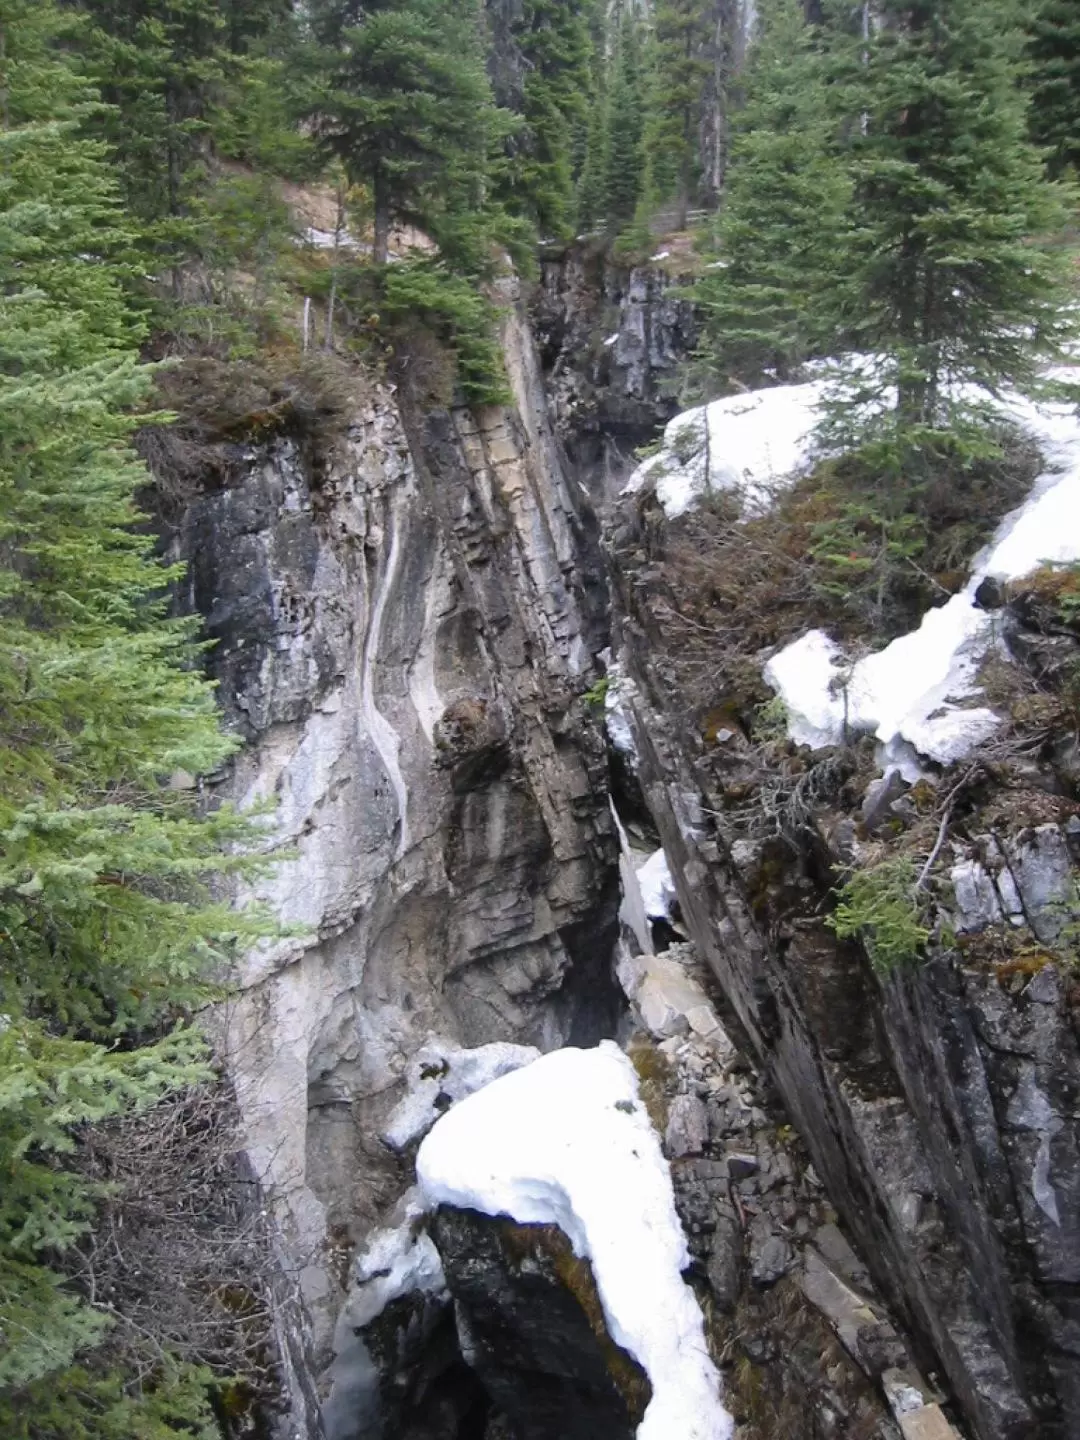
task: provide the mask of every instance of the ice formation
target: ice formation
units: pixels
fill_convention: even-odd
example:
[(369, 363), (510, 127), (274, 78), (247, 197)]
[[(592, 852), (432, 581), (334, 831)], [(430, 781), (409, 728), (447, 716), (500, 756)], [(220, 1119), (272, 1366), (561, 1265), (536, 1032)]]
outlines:
[(652, 1398), (637, 1433), (639, 1440), (730, 1440), (734, 1424), (720, 1401), (718, 1374), (708, 1355), (701, 1312), (681, 1273), (689, 1261), (685, 1239), (674, 1205), (670, 1176), (657, 1136), (639, 1098), (634, 1067), (614, 1043), (603, 1041), (595, 1050), (561, 1049), (495, 1081), (449, 1111), (434, 1127), (419, 1148), (417, 1170), (423, 1202), (430, 1209), (442, 1203), (508, 1217), (525, 1224), (556, 1224), (567, 1234), (576, 1254), (590, 1260), (611, 1337), (643, 1366), (652, 1384)]
[(439, 1296), (445, 1294), (445, 1282), (440, 1258), (432, 1240), (423, 1227), (423, 1209), (416, 1192), (408, 1192), (401, 1204), (402, 1217), (399, 1224), (375, 1232), (357, 1258), (354, 1267), (354, 1288), (348, 1301), (348, 1321), (351, 1326), (362, 1328), (381, 1315), (390, 1303), (407, 1294), (425, 1294)]
[(655, 852), (641, 865), (635, 869), (646, 916), (650, 919), (671, 920), (677, 896), (665, 852), (661, 849)]

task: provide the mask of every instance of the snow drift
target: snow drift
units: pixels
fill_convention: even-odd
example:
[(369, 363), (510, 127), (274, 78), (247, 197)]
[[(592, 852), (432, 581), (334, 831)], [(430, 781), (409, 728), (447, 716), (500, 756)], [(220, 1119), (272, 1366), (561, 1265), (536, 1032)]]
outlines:
[(642, 1365), (652, 1384), (653, 1396), (638, 1431), (638, 1440), (730, 1440), (734, 1423), (720, 1402), (718, 1374), (708, 1355), (701, 1312), (681, 1273), (689, 1259), (660, 1142), (639, 1098), (635, 1068), (615, 1044), (603, 1041), (595, 1050), (562, 1049), (498, 1079), (448, 1112), (426, 1136), (416, 1161), (423, 1204), (429, 1209), (444, 1204), (510, 1217), (522, 1224), (557, 1224), (569, 1238), (576, 1255), (590, 1259), (610, 1336)]

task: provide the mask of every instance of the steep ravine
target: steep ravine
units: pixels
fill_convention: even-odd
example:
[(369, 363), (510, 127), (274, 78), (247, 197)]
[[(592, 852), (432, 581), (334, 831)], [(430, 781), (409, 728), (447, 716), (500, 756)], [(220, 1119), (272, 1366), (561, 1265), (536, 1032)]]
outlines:
[(511, 306), (505, 332), (507, 364), (517, 403), (512, 408), (403, 416), (388, 389), (367, 385), (342, 442), (317, 469), (303, 448), (287, 437), (247, 450), (240, 484), (195, 499), (175, 536), (176, 552), (190, 558), (188, 602), (206, 616), (225, 713), (250, 741), (224, 788), (247, 803), (267, 797), (276, 804), (276, 834), (293, 852), (258, 893), (297, 933), (248, 957), (227, 1015), (226, 1045), (255, 1166), (277, 1203), (285, 1249), (308, 1308), (315, 1373), (325, 1375), (354, 1243), (405, 1187), (403, 1164), (377, 1139), (380, 1124), (400, 1096), (403, 1067), (430, 1033), (468, 1045), (509, 1038), (551, 1047), (613, 1034), (619, 1007), (608, 961), (616, 928), (617, 850), (607, 801), (603, 740), (578, 697), (595, 678), (593, 655), (606, 643), (598, 553), (578, 496), (559, 468), (525, 323)]
[[(578, 1432), (606, 1440), (632, 1433), (641, 1391), (606, 1335), (590, 1280), (559, 1245), (467, 1211), (442, 1211), (432, 1226), (446, 1272), (437, 1285), (412, 1251), (421, 1223), (397, 1208), (414, 1179), (415, 1140), (382, 1139), (406, 1096), (434, 1084), (435, 1111), (452, 1101), (457, 1049), (507, 1042), (548, 1050), (616, 1037), (635, 1055), (644, 1101), (663, 1132), (698, 1295), (739, 1438), (933, 1440), (951, 1433), (938, 1399), (975, 1440), (1066, 1439), (1079, 1423), (1075, 1115), (1080, 1073), (1065, 981), (1046, 971), (1021, 994), (947, 953), (881, 987), (862, 956), (812, 924), (820, 876), (778, 873), (768, 854), (731, 844), (712, 819), (719, 806), (658, 642), (648, 562), (660, 534), (642, 499), (621, 501), (605, 555), (597, 515), (636, 446), (672, 411), (662, 381), (693, 336), (690, 308), (652, 272), (603, 280), (617, 332), (610, 347), (580, 345), (582, 269), (574, 262), (544, 277), (539, 349), (521, 302), (508, 292), (504, 342), (513, 406), (424, 412), (362, 376), (348, 430), (326, 456), (287, 436), (246, 448), (236, 483), (190, 503), (172, 543), (190, 561), (187, 603), (205, 616), (224, 710), (249, 743), (220, 792), (276, 804), (275, 832), (291, 853), (258, 892), (295, 931), (246, 958), (221, 1027), (251, 1156), (279, 1219), (283, 1275), (282, 1338), (294, 1403), (280, 1433), (305, 1440), (559, 1440)], [(685, 942), (659, 956), (636, 893), (626, 831), (612, 816), (611, 790), (634, 844), (668, 852)], [(624, 676), (637, 773), (607, 749), (594, 691), (613, 641)], [(1032, 1166), (1049, 1166), (1058, 1219), (1030, 1199)]]

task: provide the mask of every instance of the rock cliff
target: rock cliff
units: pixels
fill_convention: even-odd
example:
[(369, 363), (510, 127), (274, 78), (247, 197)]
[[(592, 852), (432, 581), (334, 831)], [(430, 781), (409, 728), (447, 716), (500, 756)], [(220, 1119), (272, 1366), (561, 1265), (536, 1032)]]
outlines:
[(872, 790), (859, 807), (858, 755), (839, 749), (824, 754), (796, 825), (755, 834), (745, 826), (746, 800), (757, 792), (744, 724), (752, 700), (736, 686), (721, 717), (703, 718), (698, 700), (679, 684), (663, 639), (672, 601), (662, 567), (673, 529), (649, 499), (628, 497), (613, 531), (618, 654), (625, 677), (619, 704), (644, 798), (666, 851), (687, 932), (719, 981), (754, 1054), (769, 1074), (872, 1275), (953, 1392), (972, 1434), (983, 1440), (1064, 1437), (1079, 1431), (1080, 1192), (1075, 1103), (1079, 1081), (1075, 983), (1064, 952), (1045, 949), (1075, 918), (1076, 793), (1058, 746), (1028, 745), (1023, 765), (990, 764), (971, 813), (990, 817), (987, 835), (954, 823), (953, 899), (935, 924), (927, 961), (876, 976), (861, 949), (828, 930), (822, 919), (835, 873), (885, 820), (899, 833), (914, 812), (875, 816)]
[[(435, 1109), (458, 1099), (440, 1057), (500, 1040), (547, 1049), (617, 1036), (637, 1054), (643, 1094), (663, 1132), (711, 1344), (745, 1440), (952, 1435), (939, 1400), (974, 1440), (1063, 1440), (1080, 1431), (1080, 1172), (1075, 982), (1050, 946), (1071, 923), (1077, 841), (1075, 758), (1065, 742), (976, 833), (950, 835), (953, 895), (925, 965), (877, 977), (862, 950), (821, 923), (828, 892), (858, 825), (903, 824), (892, 792), (863, 803), (864, 766), (847, 752), (825, 756), (830, 778), (799, 837), (749, 835), (725, 819), (745, 785), (739, 710), (761, 697), (726, 693), (706, 723), (667, 656), (662, 561), (673, 529), (645, 492), (619, 501), (602, 550), (596, 516), (628, 471), (629, 456), (674, 410), (670, 381), (694, 337), (693, 307), (652, 269), (615, 273), (578, 252), (547, 266), (533, 306), (538, 348), (519, 297), (508, 290), (503, 340), (514, 403), (481, 411), (419, 409), (386, 385), (359, 377), (348, 430), (327, 450), (284, 437), (245, 447), (229, 483), (188, 504), (171, 544), (189, 563), (185, 604), (205, 616), (224, 712), (248, 743), (219, 792), (275, 806), (272, 836), (289, 854), (257, 892), (290, 929), (245, 958), (221, 1027), (253, 1162), (276, 1208), (285, 1272), (297, 1274), (304, 1311), (285, 1347), (322, 1413), (296, 1411), (295, 1435), (416, 1440), (556, 1439), (561, 1410), (577, 1396), (580, 1430), (622, 1438), (634, 1413), (610, 1375), (610, 1348), (559, 1251), (464, 1211), (433, 1219), (422, 1262), (383, 1264), (371, 1235), (420, 1234), (418, 1218), (393, 1219), (413, 1179), (412, 1135), (390, 1121), (409, 1086), (433, 1085)], [(679, 910), (651, 931), (611, 799), (629, 829), (667, 854)], [(1034, 667), (1059, 665), (1069, 637), (1043, 635), (1020, 604), (1005, 617), (1014, 650)], [(621, 733), (608, 754), (597, 712), (602, 653), (614, 641)]]
[(589, 507), (563, 471), (526, 325), (513, 302), (506, 311), (504, 347), (515, 404), (490, 410), (405, 414), (388, 388), (366, 384), (345, 435), (329, 454), (316, 457), (290, 438), (249, 447), (237, 468), (240, 484), (199, 496), (187, 510), (172, 544), (189, 562), (186, 603), (204, 615), (225, 714), (249, 742), (223, 789), (247, 804), (266, 799), (276, 807), (273, 835), (290, 855), (258, 893), (293, 932), (245, 959), (227, 1015), (226, 1042), (255, 1169), (278, 1202), (285, 1247), (311, 1317), (317, 1370), (325, 1375), (353, 1243), (405, 1188), (404, 1166), (376, 1137), (402, 1090), (406, 1062), (431, 1034), (473, 1045), (516, 1038), (550, 1048), (614, 1033), (618, 1004), (608, 961), (615, 932), (617, 872), (600, 731), (579, 696), (595, 680), (594, 655), (605, 644), (604, 588)]

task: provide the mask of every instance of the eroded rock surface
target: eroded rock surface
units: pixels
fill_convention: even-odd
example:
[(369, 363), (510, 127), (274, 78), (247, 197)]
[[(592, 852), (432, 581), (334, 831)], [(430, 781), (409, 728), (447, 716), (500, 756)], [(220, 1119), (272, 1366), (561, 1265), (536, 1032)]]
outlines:
[[(679, 693), (658, 636), (657, 534), (624, 515), (617, 531), (619, 665), (630, 683), (619, 688), (639, 781), (675, 879), (683, 922), (730, 1003), (755, 1057), (771, 1079), (883, 1296), (925, 1342), (979, 1440), (1062, 1439), (1080, 1432), (1080, 1273), (1080, 1183), (1076, 1119), (1080, 1077), (1074, 990), (1062, 937), (1075, 922), (1074, 811), (1052, 768), (1021, 802), (1002, 795), (993, 837), (955, 853), (956, 907), (939, 925), (927, 962), (876, 977), (857, 945), (839, 942), (820, 919), (835, 865), (845, 865), (870, 831), (837, 800), (858, 764), (842, 750), (822, 757), (823, 799), (800, 841), (747, 838), (725, 797), (724, 767), (735, 776), (747, 742), (736, 721), (722, 733), (729, 761)], [(763, 1275), (780, 1262), (761, 1245), (757, 1263)], [(952, 946), (949, 925), (966, 933)], [(1044, 819), (1025, 826), (1025, 809)]]
[(634, 449), (649, 442), (678, 409), (676, 394), (678, 366), (696, 344), (697, 319), (684, 285), (656, 267), (621, 268), (583, 245), (542, 263), (541, 278), (532, 306), (554, 421), (575, 469), (599, 503), (611, 498), (632, 470)]
[(227, 1043), (255, 1169), (279, 1202), (287, 1262), (298, 1270), (313, 1324), (318, 1369), (324, 1372), (353, 1244), (404, 1187), (407, 1164), (377, 1138), (402, 1091), (408, 1059), (432, 1035), (467, 1046), (508, 1039), (547, 1048), (613, 1033), (619, 1001), (609, 966), (617, 900), (616, 853), (606, 799), (601, 735), (579, 697), (595, 677), (593, 655), (604, 643), (603, 589), (583, 498), (565, 479), (526, 325), (511, 308), (503, 337), (515, 406), (404, 417), (389, 390), (369, 387), (335, 451), (317, 459), (287, 438), (248, 450), (237, 486), (196, 498), (179, 527), (175, 550), (190, 559), (187, 601), (206, 616), (225, 714), (249, 741), (224, 789), (246, 804), (265, 799), (276, 806), (274, 837), (292, 853), (256, 891), (295, 933), (262, 946), (244, 961), (226, 1019)]

